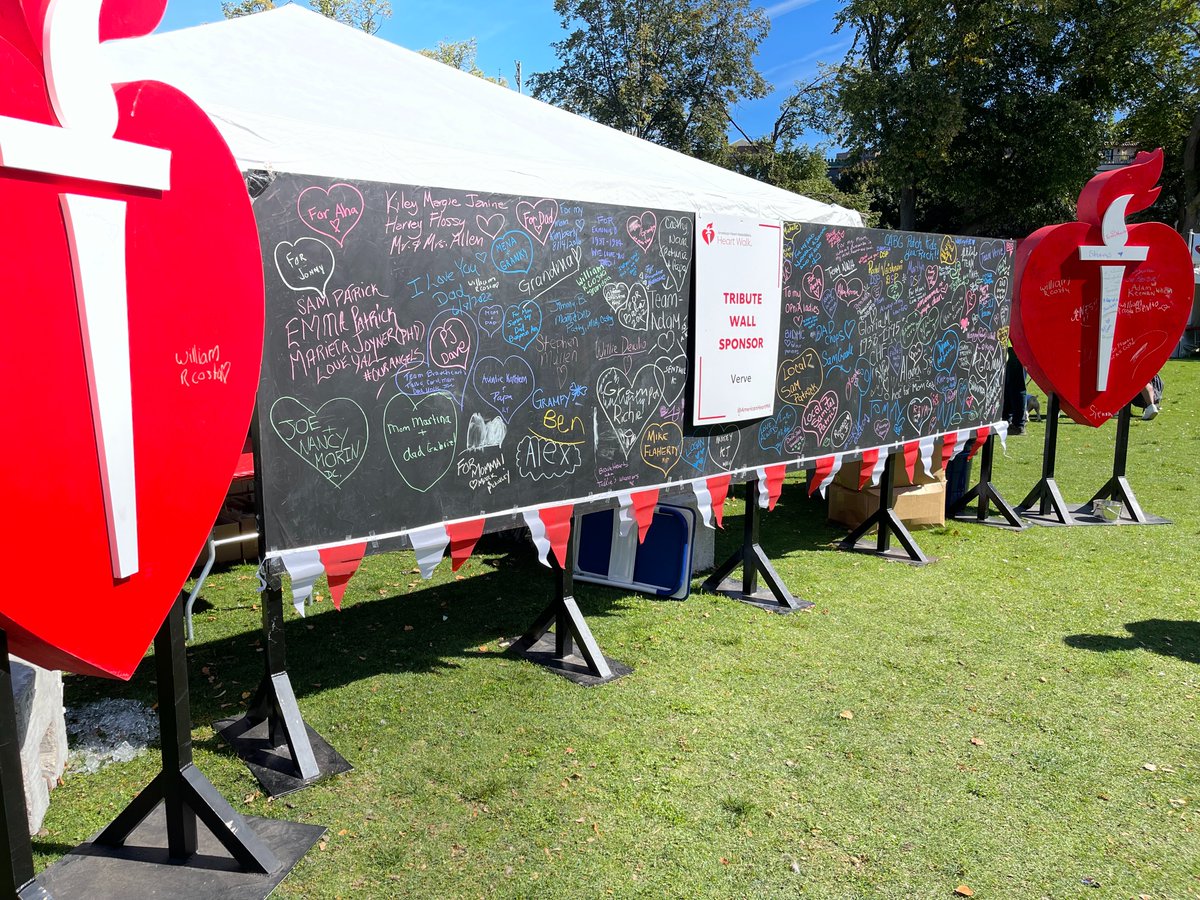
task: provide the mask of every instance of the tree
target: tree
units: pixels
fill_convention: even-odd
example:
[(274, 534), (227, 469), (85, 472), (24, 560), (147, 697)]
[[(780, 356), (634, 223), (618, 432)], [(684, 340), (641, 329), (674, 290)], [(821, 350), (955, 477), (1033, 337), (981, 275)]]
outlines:
[(481, 78), (506, 87), (507, 80), (499, 76), (493, 78), (487, 75), (476, 63), (477, 43), (475, 37), (462, 41), (439, 40), (434, 49), (423, 49), (419, 51), (422, 55)]
[[(329, 18), (362, 30), (369, 34), (376, 34), (384, 20), (391, 17), (390, 0), (310, 0), (309, 5), (317, 12)], [(276, 8), (273, 0), (222, 0), (222, 12), (226, 19), (234, 18), (270, 10)]]
[(824, 74), (809, 85), (799, 86), (783, 103), (770, 131), (754, 140), (731, 118), (730, 122), (735, 130), (742, 135), (742, 140), (727, 146), (724, 153), (711, 161), (746, 176), (827, 203), (831, 203), (857, 210), (869, 224), (876, 218), (870, 212), (870, 198), (868, 193), (859, 189), (844, 190), (831, 180), (823, 148), (800, 145), (800, 140), (806, 126), (813, 121), (816, 111), (809, 99), (829, 77)]
[(1117, 124), (1119, 140), (1136, 144), (1141, 149), (1164, 148), (1163, 192), (1155, 205), (1140, 216), (1172, 222), (1182, 232), (1200, 230), (1200, 9), (1188, 2), (1182, 5), (1167, 3), (1157, 10), (1162, 17), (1161, 41), (1146, 47), (1137, 78), (1139, 87), (1129, 99), (1125, 115)]
[(765, 96), (769, 87), (754, 67), (753, 59), (770, 23), (762, 9), (751, 9), (749, 0), (555, 0), (555, 7), (569, 36), (553, 44), (560, 67), (530, 77), (532, 92), (537, 97), (639, 137), (703, 158), (712, 158), (725, 152), (729, 107), (740, 100)]
[(893, 221), (903, 228), (919, 227), (1020, 236), (1047, 222), (1073, 217), (1074, 198), (1095, 169), (1100, 149), (1112, 143), (1117, 119), (1138, 95), (1153, 48), (1172, 42), (1172, 16), (1180, 16), (1195, 0), (1160, 0), (1155, 5), (1116, 0), (849, 0), (838, 14), (838, 28), (852, 31), (854, 44), (824, 97), (825, 114), (842, 140), (864, 156), (872, 155), (882, 193), (880, 207), (895, 210)]

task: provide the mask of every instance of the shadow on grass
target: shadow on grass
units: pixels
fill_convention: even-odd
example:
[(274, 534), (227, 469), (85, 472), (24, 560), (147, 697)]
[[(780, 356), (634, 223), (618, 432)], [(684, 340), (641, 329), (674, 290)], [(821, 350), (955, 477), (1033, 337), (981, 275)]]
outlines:
[[(421, 581), (417, 587), (387, 586), (396, 595), (349, 602), (339, 612), (326, 600), (301, 619), (285, 611), (285, 631), (288, 672), (302, 708), (304, 697), (383, 674), (424, 673), (456, 668), (457, 660), (486, 656), (500, 658), (505, 652), (496, 639), (504, 635), (509, 641), (524, 633), (554, 596), (555, 574), (537, 562), (531, 549), (519, 548), (504, 556), (478, 558), (482, 568), (461, 581), (431, 585)], [(205, 642), (203, 621), (196, 621), (198, 641), (187, 648), (193, 724), (202, 727), (245, 710), (244, 692), (253, 692), (264, 675), (261, 632), (258, 627)], [(151, 705), (156, 699), (152, 655), (148, 655), (128, 683), (78, 678), (75, 702), (99, 696), (134, 698)], [(576, 583), (575, 596), (586, 619), (614, 615), (629, 601), (623, 593)], [(398, 568), (396, 578), (407, 585), (420, 578)], [(290, 600), (285, 588), (285, 610)]]
[(1151, 619), (1129, 623), (1124, 626), (1129, 633), (1127, 637), (1082, 634), (1064, 637), (1064, 643), (1071, 647), (1096, 652), (1107, 652), (1145, 650), (1191, 663), (1200, 663), (1200, 622), (1192, 621)]
[[(844, 539), (850, 529), (827, 522), (827, 502), (818, 494), (808, 497), (806, 484), (801, 481), (790, 481), (784, 485), (775, 511), (760, 510), (760, 543), (769, 558), (773, 559), (791, 553), (805, 551), (837, 552), (837, 543)], [(744, 523), (744, 486), (731, 484), (724, 519), (724, 528), (717, 532), (715, 558), (718, 565), (742, 546)]]

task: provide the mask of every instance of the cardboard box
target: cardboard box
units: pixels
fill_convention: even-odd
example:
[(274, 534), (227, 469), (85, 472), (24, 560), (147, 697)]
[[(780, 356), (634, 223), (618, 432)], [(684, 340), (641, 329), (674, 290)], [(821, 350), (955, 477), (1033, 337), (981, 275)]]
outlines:
[[(909, 480), (902, 464), (897, 464), (893, 487), (892, 506), (898, 517), (909, 527), (926, 527), (945, 525), (945, 472), (938, 469), (932, 478), (926, 475), (918, 461), (913, 482)], [(853, 462), (839, 471), (828, 490), (828, 519), (853, 529), (879, 508), (880, 488), (869, 486), (858, 492), (859, 466)]]
[[(216, 546), (216, 564), (222, 564), (242, 562), (242, 549), (241, 544), (237, 542)], [(217, 524), (214, 528), (212, 534), (213, 539), (217, 541), (240, 536), (241, 532), (240, 524), (236, 522)]]

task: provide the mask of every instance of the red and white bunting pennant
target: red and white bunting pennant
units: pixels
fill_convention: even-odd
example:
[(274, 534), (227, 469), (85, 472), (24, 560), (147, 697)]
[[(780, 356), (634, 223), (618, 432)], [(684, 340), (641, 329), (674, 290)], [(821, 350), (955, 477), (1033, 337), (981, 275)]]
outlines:
[(280, 558), (290, 577), (294, 606), (299, 615), (305, 616), (305, 605), (311, 597), (315, 580), (324, 572), (319, 552), (315, 550), (294, 550), (281, 553)]
[(418, 565), (423, 578), (430, 579), (437, 566), (443, 557), (449, 538), (444, 525), (440, 523), (408, 532), (408, 536), (415, 552)]
[(809, 497), (813, 494), (814, 490), (819, 490), (822, 497), (824, 497), (829, 486), (840, 469), (843, 461), (843, 455), (839, 454), (834, 456), (824, 457), (817, 460), (816, 469), (809, 486)]
[(330, 592), (335, 607), (339, 611), (348, 582), (360, 565), (366, 550), (367, 545), (365, 541), (320, 550), (319, 555), (327, 576)]
[(928, 477), (933, 478), (932, 464), (934, 444), (936, 440), (936, 436), (923, 437), (919, 441), (919, 452), (921, 461), (925, 472)]
[(871, 479), (876, 465), (880, 461), (881, 455), (880, 447), (863, 451), (860, 463), (859, 485), (858, 490), (863, 490)]
[(718, 528), (723, 528), (723, 519), (724, 505), (727, 498), (732, 476), (726, 474), (707, 478), (704, 482), (711, 499), (712, 513)]
[(919, 441), (912, 441), (903, 445), (903, 452), (905, 468), (910, 484), (915, 481), (915, 467), (919, 452)]
[(758, 501), (760, 508), (765, 508), (769, 511), (773, 510), (780, 496), (786, 471), (786, 464), (780, 464), (762, 467), (756, 470), (758, 481)]
[(982, 426), (976, 430), (974, 435), (975, 439), (974, 444), (968, 454), (968, 459), (972, 459), (991, 435), (991, 430), (989, 426)]
[(463, 522), (447, 523), (445, 527), (449, 539), (450, 551), (453, 572), (457, 572), (472, 554), (476, 544), (483, 532), (485, 521), (484, 517)]
[(1008, 433), (1009, 426), (1008, 422), (998, 422), (994, 428), (995, 434), (999, 437), (1002, 445), (1002, 449), (1005, 453), (1007, 451), (1006, 440)]
[(814, 469), (809, 473), (808, 480), (808, 496), (812, 496), (820, 486), (826, 477), (833, 468), (834, 460), (833, 456), (819, 457), (815, 462)]
[(568, 563), (566, 549), (570, 534), (573, 512), (573, 504), (526, 510), (523, 515), (539, 555), (539, 560), (543, 565), (550, 566), (549, 555), (552, 550), (561, 568), (565, 569)]
[(638, 543), (642, 543), (653, 520), (654, 511), (658, 501), (659, 489), (650, 490), (622, 492), (618, 493), (619, 507), (619, 533), (623, 536), (628, 533), (635, 521), (638, 527)]
[(956, 455), (955, 448), (958, 444), (958, 436), (957, 432), (950, 432), (942, 435), (941, 462), (942, 469), (946, 470), (949, 464)]
[(696, 479), (690, 483), (692, 488), (698, 512), (705, 527), (712, 528), (712, 501), (711, 494), (704, 479)]

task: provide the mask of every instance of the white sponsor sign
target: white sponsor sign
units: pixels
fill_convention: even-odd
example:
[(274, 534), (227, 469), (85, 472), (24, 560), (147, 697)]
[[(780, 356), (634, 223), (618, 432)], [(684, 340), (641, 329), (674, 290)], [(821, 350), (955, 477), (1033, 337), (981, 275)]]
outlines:
[(741, 421), (770, 416), (774, 412), (781, 300), (782, 252), (782, 224), (700, 213), (697, 217), (694, 410), (693, 423), (699, 425)]

